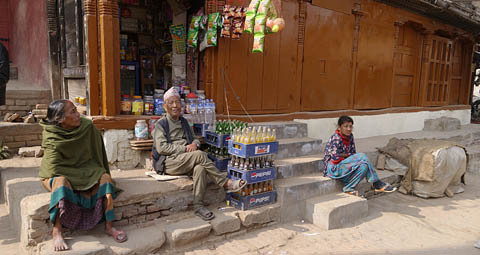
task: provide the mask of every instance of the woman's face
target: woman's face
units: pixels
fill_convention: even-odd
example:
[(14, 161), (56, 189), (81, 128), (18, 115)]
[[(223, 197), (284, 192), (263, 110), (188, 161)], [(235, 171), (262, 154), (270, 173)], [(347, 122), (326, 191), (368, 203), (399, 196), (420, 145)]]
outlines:
[(343, 124), (338, 127), (338, 129), (342, 135), (346, 136), (350, 136), (352, 133), (353, 127), (353, 123), (351, 122), (344, 122)]
[(80, 126), (80, 115), (77, 111), (77, 110), (76, 106), (72, 103), (73, 102), (67, 101), (64, 108), (64, 117), (63, 121), (61, 121), (60, 125), (62, 128), (69, 129), (73, 129), (79, 126)]

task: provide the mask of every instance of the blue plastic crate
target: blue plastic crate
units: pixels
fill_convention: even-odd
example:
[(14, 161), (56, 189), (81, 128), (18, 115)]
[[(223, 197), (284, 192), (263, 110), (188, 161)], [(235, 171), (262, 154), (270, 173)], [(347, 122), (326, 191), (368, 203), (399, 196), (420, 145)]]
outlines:
[(229, 178), (236, 180), (238, 179), (242, 179), (246, 181), (248, 183), (253, 183), (267, 181), (276, 179), (276, 168), (274, 167), (265, 168), (249, 170), (241, 170), (237, 168), (229, 166), (228, 167), (228, 171), (227, 171)]
[(207, 124), (194, 124), (193, 127), (194, 134), (197, 136), (205, 137), (206, 136), (206, 132), (208, 128), (209, 125)]
[(205, 143), (220, 148), (224, 148), (228, 146), (228, 140), (230, 139), (230, 135), (228, 134), (218, 134), (215, 132), (210, 131), (206, 131), (205, 138)]
[(241, 143), (230, 140), (228, 146), (228, 150), (230, 154), (244, 158), (260, 156), (278, 153), (278, 142), (269, 142), (263, 143), (247, 144)]
[(218, 169), (223, 172), (227, 171), (228, 162), (230, 161), (230, 158), (218, 158), (211, 154), (208, 154), (208, 158), (212, 160), (217, 168)]
[(241, 210), (247, 210), (259, 207), (266, 205), (275, 203), (276, 201), (276, 195), (277, 195), (275, 190), (267, 192), (266, 192), (253, 195), (249, 196), (241, 196), (237, 194), (228, 194), (227, 199), (229, 205)]

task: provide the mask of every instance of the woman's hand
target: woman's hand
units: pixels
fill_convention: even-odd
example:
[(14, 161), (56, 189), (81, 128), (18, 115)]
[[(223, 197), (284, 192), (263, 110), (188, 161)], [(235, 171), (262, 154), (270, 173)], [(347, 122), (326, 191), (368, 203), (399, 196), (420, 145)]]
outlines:
[(344, 158), (348, 158), (350, 155), (346, 153), (342, 153), (340, 154), (339, 155), (339, 156)]
[(194, 143), (187, 145), (186, 148), (186, 152), (192, 152), (197, 150), (197, 145)]

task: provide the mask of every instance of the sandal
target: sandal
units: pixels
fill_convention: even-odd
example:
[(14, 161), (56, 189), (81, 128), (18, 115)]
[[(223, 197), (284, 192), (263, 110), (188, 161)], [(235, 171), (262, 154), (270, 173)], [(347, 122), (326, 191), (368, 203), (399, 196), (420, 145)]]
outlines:
[(379, 186), (378, 184), (378, 188), (374, 186), (374, 191), (377, 192), (382, 192), (389, 193), (393, 192), (397, 190), (397, 187), (395, 187), (387, 183), (385, 183), (381, 182)]
[(126, 234), (123, 230), (116, 230), (113, 226), (110, 232), (105, 232), (109, 235), (112, 236), (115, 241), (119, 243), (122, 243), (128, 240), (128, 238)]
[(359, 197), (359, 192), (356, 190), (351, 190), (353, 191), (348, 191), (344, 192), (344, 193), (354, 196)]
[(213, 212), (208, 209), (204, 207), (200, 207), (196, 210), (195, 211), (195, 215), (201, 218), (202, 220), (207, 221), (211, 220), (215, 218), (215, 214)]
[(247, 182), (241, 179), (237, 180), (231, 180), (231, 182), (226, 191), (226, 193), (234, 193), (239, 191), (243, 189), (247, 184)]

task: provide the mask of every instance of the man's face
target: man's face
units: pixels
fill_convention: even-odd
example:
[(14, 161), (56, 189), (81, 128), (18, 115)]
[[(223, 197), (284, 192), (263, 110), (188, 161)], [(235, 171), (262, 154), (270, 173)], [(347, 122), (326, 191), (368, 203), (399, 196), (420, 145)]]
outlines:
[(178, 119), (181, 115), (181, 111), (182, 107), (180, 98), (177, 96), (173, 96), (169, 98), (168, 98), (165, 103), (165, 107), (168, 114), (174, 119)]

